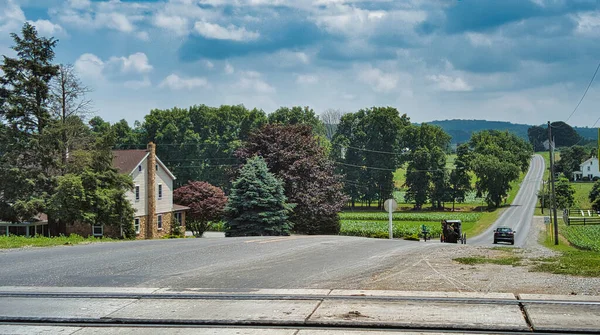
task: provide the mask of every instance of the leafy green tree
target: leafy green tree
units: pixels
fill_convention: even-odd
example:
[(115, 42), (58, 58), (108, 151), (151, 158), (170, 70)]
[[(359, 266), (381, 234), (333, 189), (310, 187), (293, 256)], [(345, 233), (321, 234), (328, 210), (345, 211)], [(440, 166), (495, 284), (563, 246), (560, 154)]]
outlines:
[(100, 116), (96, 116), (91, 119), (90, 118), (89, 124), (92, 132), (98, 136), (105, 135), (111, 130), (111, 123), (104, 121)]
[(541, 126), (531, 126), (527, 131), (529, 141), (533, 148), (533, 149), (536, 152), (548, 150), (544, 146), (544, 141), (548, 140), (548, 132), (546, 128)]
[(181, 187), (176, 189), (173, 194), (174, 201), (182, 205), (188, 206), (190, 209), (186, 214), (187, 227), (193, 232), (196, 237), (201, 237), (204, 232), (209, 228), (211, 223), (222, 220), (227, 199), (222, 189), (214, 186), (206, 182), (198, 181), (191, 181)]
[(228, 202), (225, 208), (225, 229), (227, 237), (240, 236), (271, 236), (288, 235), (292, 225), (288, 220), (288, 216), (293, 206), (289, 205), (284, 194), (283, 182), (279, 180), (269, 171), (265, 162), (262, 158), (255, 156), (247, 160), (245, 165), (239, 170), (239, 176), (233, 183)]
[(600, 181), (596, 181), (593, 186), (591, 191), (590, 192), (588, 197), (592, 205), (592, 208), (597, 211), (600, 211)]
[(318, 115), (316, 115), (312, 109), (307, 106), (303, 107), (297, 106), (291, 107), (293, 108), (282, 107), (268, 115), (268, 123), (273, 124), (293, 125), (302, 124), (309, 125), (312, 129), (314, 134), (322, 136), (326, 136), (326, 132), (325, 125)]
[(130, 176), (119, 173), (112, 165), (112, 154), (111, 149), (114, 142), (110, 139), (110, 135), (98, 139), (94, 149), (86, 152), (89, 165), (77, 168), (83, 169), (75, 173), (68, 173), (57, 178), (57, 186), (48, 202), (47, 213), (65, 224), (72, 224), (76, 222), (86, 223), (92, 225), (107, 225), (121, 227), (126, 238), (135, 238), (135, 233), (132, 219), (134, 214), (134, 210), (125, 193), (133, 188), (133, 182)]
[(492, 155), (501, 160), (512, 163), (519, 167), (522, 172), (526, 172), (529, 166), (532, 154), (532, 146), (523, 139), (507, 131), (485, 130), (472, 135), (469, 145), (473, 153), (484, 155)]
[[(576, 130), (566, 123), (561, 121), (551, 122), (552, 131), (552, 135), (556, 144), (556, 147), (562, 147), (571, 146), (581, 142), (582, 138)], [(535, 151), (543, 151), (548, 149), (544, 148), (543, 143), (548, 140), (548, 131), (546, 125), (542, 126), (534, 126), (529, 128), (528, 131), (529, 142), (534, 146)]]
[(429, 150), (426, 148), (419, 148), (414, 152), (412, 154), (412, 160), (408, 163), (405, 184), (408, 188), (405, 194), (405, 200), (409, 202), (414, 201), (415, 203), (414, 208), (420, 210), (427, 201), (429, 197), (429, 192), (431, 185), (431, 173), (429, 169), (431, 159)]
[(555, 190), (556, 198), (557, 208), (562, 209), (569, 209), (574, 205), (575, 201), (574, 194), (575, 194), (575, 190), (567, 178), (559, 178), (556, 182), (555, 186)]
[(342, 190), (341, 176), (335, 174), (333, 163), (329, 159), (308, 125), (297, 125), (287, 126), (276, 124), (266, 126), (251, 135), (243, 147), (238, 150), (237, 156), (244, 159), (258, 155), (264, 159), (270, 171), (284, 182), (285, 194), (289, 202), (295, 204), (295, 208), (289, 219), (294, 223), (294, 231), (307, 234), (339, 234), (340, 222), (338, 214), (346, 200)]
[(504, 198), (506, 198), (511, 187), (510, 183), (519, 177), (519, 167), (513, 163), (502, 160), (492, 155), (486, 155), (476, 154), (471, 164), (473, 170), (478, 179), (476, 183), (477, 196), (482, 197), (485, 193), (485, 199), (489, 207), (500, 207)]
[(354, 208), (357, 201), (362, 200), (368, 186), (366, 181), (367, 171), (365, 163), (364, 149), (361, 148), (366, 134), (362, 131), (360, 121), (364, 113), (358, 112), (346, 114), (342, 117), (332, 140), (334, 149), (330, 154), (333, 160), (338, 162), (338, 171), (345, 176), (344, 191), (350, 198), (352, 208)]
[(518, 179), (521, 172), (525, 172), (528, 168), (532, 153), (532, 146), (520, 137), (507, 131), (483, 131), (473, 134), (469, 143), (471, 162), (468, 164), (478, 179), (476, 183), (477, 196), (485, 195), (489, 207), (497, 207), (501, 205), (502, 199), (506, 197), (510, 188), (510, 183)]
[(557, 161), (555, 166), (556, 172), (562, 172), (568, 179), (573, 180), (573, 171), (579, 171), (580, 168), (580, 164), (584, 162), (589, 157), (589, 150), (582, 146), (576, 145), (575, 146), (563, 148), (560, 152), (560, 160)]
[(439, 209), (444, 209), (443, 203), (451, 199), (450, 179), (450, 175), (446, 168), (446, 155), (442, 149), (438, 147), (436, 147), (431, 151), (430, 156), (431, 182), (430, 197), (433, 207)]
[(408, 199), (415, 202), (415, 209), (421, 209), (423, 204), (430, 199), (434, 208), (443, 208), (443, 202), (451, 200), (449, 178), (449, 174), (445, 167), (446, 163), (446, 152), (448, 149), (451, 138), (441, 127), (424, 123), (420, 125), (412, 125), (407, 128), (404, 135), (409, 151), (404, 154), (404, 159), (409, 161), (407, 173), (407, 178), (405, 183), (408, 188)]
[(347, 114), (342, 117), (333, 141), (333, 157), (338, 160), (339, 170), (348, 179), (352, 180), (355, 185), (347, 184), (346, 191), (351, 198), (353, 206), (358, 197), (369, 204), (374, 200), (381, 209), (385, 200), (392, 197), (394, 189), (393, 174), (406, 160), (401, 151), (408, 146), (408, 138), (404, 136), (406, 131), (410, 125), (410, 119), (405, 115), (400, 115), (397, 109), (390, 107), (374, 107)]
[(464, 144), (457, 147), (457, 156), (454, 162), (454, 168), (450, 174), (450, 196), (453, 203), (452, 209), (454, 212), (455, 206), (455, 202), (464, 203), (467, 194), (471, 189), (471, 181), (468, 173), (469, 167), (468, 163), (469, 161), (469, 150), (468, 145)]

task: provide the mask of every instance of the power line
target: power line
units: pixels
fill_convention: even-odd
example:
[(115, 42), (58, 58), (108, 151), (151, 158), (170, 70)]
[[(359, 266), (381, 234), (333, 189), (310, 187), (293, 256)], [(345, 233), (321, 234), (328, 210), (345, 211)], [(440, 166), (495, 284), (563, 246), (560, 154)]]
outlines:
[(586, 89), (585, 90), (583, 95), (577, 104), (573, 111), (565, 121), (565, 123), (572, 117), (577, 110), (580, 105), (585, 97), (595, 78), (600, 68), (600, 61)]

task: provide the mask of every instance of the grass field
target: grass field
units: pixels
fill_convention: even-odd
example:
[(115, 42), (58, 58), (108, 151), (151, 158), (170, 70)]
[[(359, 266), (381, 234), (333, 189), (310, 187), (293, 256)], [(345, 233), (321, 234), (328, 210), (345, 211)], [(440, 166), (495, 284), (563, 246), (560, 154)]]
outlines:
[(593, 187), (594, 183), (592, 182), (576, 182), (571, 184), (575, 190), (575, 203), (574, 207), (584, 209), (591, 209), (591, 204), (589, 200), (589, 194)]
[(533, 267), (534, 271), (540, 271), (559, 274), (593, 277), (600, 277), (600, 252), (596, 251), (578, 249), (569, 245), (567, 241), (561, 239), (560, 243), (557, 247), (548, 236), (542, 236), (543, 239), (542, 243), (547, 247), (553, 250), (560, 252), (560, 256), (547, 258), (538, 260), (538, 264)]
[(85, 238), (78, 235), (73, 234), (68, 236), (51, 237), (35, 236), (37, 237), (14, 236), (0, 236), (0, 249), (30, 247), (43, 247), (63, 245), (71, 245), (89, 243), (104, 242), (119, 241), (114, 239), (106, 238), (99, 239), (94, 237)]

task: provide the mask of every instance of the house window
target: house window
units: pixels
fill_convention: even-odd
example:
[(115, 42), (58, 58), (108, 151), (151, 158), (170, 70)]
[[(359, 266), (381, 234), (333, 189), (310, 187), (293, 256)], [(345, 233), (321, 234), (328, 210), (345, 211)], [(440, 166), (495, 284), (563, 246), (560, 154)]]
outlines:
[(162, 189), (162, 184), (158, 184), (158, 198), (159, 200), (162, 199), (162, 194), (163, 196)]
[(175, 219), (177, 223), (181, 226), (182, 222), (182, 212), (176, 212), (175, 215)]
[(140, 200), (140, 187), (141, 186), (137, 185), (135, 187), (135, 200), (138, 201)]
[(590, 171), (591, 169), (591, 168), (589, 165), (587, 168), (587, 171)]
[(140, 219), (135, 217), (134, 222), (135, 233), (138, 234), (140, 233)]
[(142, 171), (142, 165), (139, 165), (138, 167), (138, 171)]
[(158, 230), (162, 230), (163, 227), (162, 222), (162, 215), (158, 215), (157, 222), (157, 224)]
[(98, 237), (104, 236), (103, 235), (103, 226), (101, 225), (94, 225), (93, 224), (92, 229), (93, 236)]

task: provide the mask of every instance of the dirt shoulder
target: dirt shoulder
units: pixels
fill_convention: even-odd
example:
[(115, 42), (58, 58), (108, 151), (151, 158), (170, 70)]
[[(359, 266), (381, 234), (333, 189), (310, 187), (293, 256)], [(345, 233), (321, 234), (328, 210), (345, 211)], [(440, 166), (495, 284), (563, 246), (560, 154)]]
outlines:
[[(539, 234), (545, 230), (542, 218), (536, 217), (528, 234), (527, 243), (524, 248), (500, 247), (483, 247), (464, 245), (453, 245), (433, 244), (427, 254), (423, 254), (422, 250), (417, 250), (405, 254), (397, 259), (397, 265), (381, 273), (374, 274), (361, 285), (367, 289), (422, 291), (497, 292), (559, 294), (600, 295), (600, 278), (592, 278), (561, 275), (532, 271), (533, 267), (543, 258), (555, 256), (554, 252), (537, 243)], [(518, 260), (509, 265), (487, 264), (462, 264), (456, 261), (457, 258), (480, 258), (482, 257), (501, 259), (512, 258)]]

